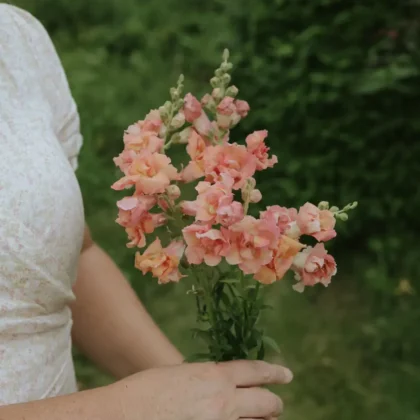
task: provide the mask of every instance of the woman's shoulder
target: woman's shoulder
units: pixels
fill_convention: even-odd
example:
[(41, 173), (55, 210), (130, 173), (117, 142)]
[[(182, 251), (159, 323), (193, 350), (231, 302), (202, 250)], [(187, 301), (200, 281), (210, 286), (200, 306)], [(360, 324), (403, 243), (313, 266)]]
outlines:
[(41, 33), (46, 32), (39, 20), (34, 17), (31, 13), (13, 5), (5, 3), (0, 3), (0, 28), (4, 31), (21, 31), (25, 32), (25, 30), (34, 31)]

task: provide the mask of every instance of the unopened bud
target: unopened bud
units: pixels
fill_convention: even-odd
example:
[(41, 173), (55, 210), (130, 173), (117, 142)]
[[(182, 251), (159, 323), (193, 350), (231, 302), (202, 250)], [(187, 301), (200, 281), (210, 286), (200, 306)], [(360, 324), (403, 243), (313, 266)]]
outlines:
[(173, 129), (177, 129), (182, 127), (185, 123), (185, 116), (183, 112), (178, 112), (172, 120), (170, 124), (170, 127)]
[(164, 105), (159, 107), (159, 113), (162, 120), (162, 121), (166, 122), (169, 116), (169, 113), (166, 107)]
[(221, 64), (221, 69), (223, 72), (227, 72), (231, 70), (232, 70), (233, 66), (233, 64), (228, 62), (225, 62)]
[(256, 182), (256, 180), (252, 177), (250, 177), (243, 186), (241, 190), (241, 196), (243, 201), (245, 202), (249, 202), (250, 200), (250, 196), (253, 191), (257, 191), (259, 190), (255, 190)]
[(222, 57), (223, 59), (223, 61), (227, 62), (229, 58), (229, 51), (228, 49), (224, 49)]
[(237, 87), (233, 85), (226, 90), (226, 96), (235, 97), (236, 97), (239, 91)]
[(181, 144), (187, 144), (191, 133), (191, 128), (189, 127), (187, 127), (179, 133), (176, 134), (176, 142), (174, 139), (174, 143)]
[(222, 78), (223, 83), (227, 85), (228, 84), (229, 84), (231, 80), (231, 76), (230, 75), (226, 73), (226, 74), (223, 75)]
[(348, 216), (347, 213), (340, 213), (335, 216), (342, 221), (346, 221), (348, 220)]
[(262, 195), (260, 191), (257, 189), (253, 189), (255, 190), (252, 190), (249, 196), (249, 199), (250, 203), (257, 203), (262, 200)]
[(216, 88), (214, 89), (213, 89), (212, 93), (212, 97), (215, 99), (221, 99), (223, 95), (222, 89), (220, 88)]
[(173, 87), (170, 90), (170, 95), (173, 101), (177, 101), (175, 100), (179, 99), (179, 94), (178, 89), (177, 89)]
[(218, 77), (224, 76), (223, 75), (224, 73), (222, 69), (220, 68), (218, 68), (215, 72), (215, 76)]
[(329, 203), (327, 201), (323, 201), (318, 204), (318, 208), (321, 210), (325, 210), (329, 208)]
[(336, 206), (332, 206), (329, 210), (333, 213), (335, 213), (339, 211), (339, 208)]
[(166, 188), (166, 192), (168, 196), (171, 200), (175, 200), (179, 198), (181, 194), (181, 192), (178, 186), (173, 184), (174, 185), (170, 185)]
[(218, 87), (220, 83), (220, 79), (217, 77), (213, 77), (210, 81), (211, 86), (214, 88)]

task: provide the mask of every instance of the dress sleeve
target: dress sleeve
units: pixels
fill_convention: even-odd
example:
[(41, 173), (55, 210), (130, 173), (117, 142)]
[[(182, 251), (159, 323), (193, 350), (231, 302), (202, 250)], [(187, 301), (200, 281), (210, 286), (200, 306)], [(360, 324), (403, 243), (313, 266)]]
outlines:
[(82, 144), (82, 136), (80, 132), (80, 126), (78, 110), (70, 90), (66, 75), (51, 39), (42, 24), (33, 16), (29, 13), (23, 10), (13, 6), (8, 7), (26, 42), (33, 55), (33, 62), (37, 72), (37, 78), (41, 86), (41, 90), (50, 106), (54, 131), (73, 169), (77, 169), (79, 151)]

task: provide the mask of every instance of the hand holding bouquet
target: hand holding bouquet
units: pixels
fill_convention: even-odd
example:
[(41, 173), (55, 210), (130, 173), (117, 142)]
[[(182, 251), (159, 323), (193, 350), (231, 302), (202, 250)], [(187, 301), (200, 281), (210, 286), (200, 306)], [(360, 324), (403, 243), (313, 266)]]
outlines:
[[(292, 288), (302, 292), (305, 287), (321, 284), (327, 287), (337, 270), (335, 261), (323, 245), (336, 236), (336, 220), (348, 220), (347, 212), (357, 206), (356, 202), (341, 209), (326, 202), (304, 204), (299, 210), (275, 205), (269, 206), (256, 217), (249, 214), (250, 206), (263, 198), (256, 186), (255, 173), (274, 167), (277, 162), (276, 156), (271, 155), (265, 141), (268, 134), (266, 130), (255, 131), (247, 136), (244, 144), (230, 143), (230, 132), (248, 113), (250, 108), (247, 102), (237, 99), (238, 89), (231, 84), (229, 54), (225, 50), (222, 63), (211, 80), (212, 92), (203, 96), (200, 101), (190, 93), (183, 95), (183, 76), (179, 78), (177, 86), (170, 90), (171, 99), (157, 110), (152, 110), (144, 119), (130, 126), (124, 134), (124, 150), (114, 161), (125, 175), (111, 187), (117, 190), (132, 188), (134, 193), (118, 201), (119, 215), (116, 222), (124, 227), (129, 239), (128, 247), (137, 247), (146, 250), (136, 253), (135, 265), (143, 274), (150, 273), (161, 283), (191, 281), (191, 293), (196, 299), (198, 326), (193, 332), (204, 339), (209, 352), (199, 355), (204, 359), (218, 361), (241, 359), (263, 359), (266, 345), (276, 348), (275, 341), (264, 335), (257, 322), (261, 311), (266, 307), (260, 295), (260, 287), (282, 280), (288, 271), (293, 271), (296, 282)], [(171, 147), (186, 147), (190, 160), (184, 168), (175, 168), (165, 152)], [(191, 201), (182, 200), (181, 188), (183, 184), (195, 182), (196, 198)], [(156, 228), (166, 225), (169, 236), (167, 243), (162, 243), (160, 239), (148, 240)], [(310, 247), (303, 242), (304, 237), (312, 237), (315, 245)]]

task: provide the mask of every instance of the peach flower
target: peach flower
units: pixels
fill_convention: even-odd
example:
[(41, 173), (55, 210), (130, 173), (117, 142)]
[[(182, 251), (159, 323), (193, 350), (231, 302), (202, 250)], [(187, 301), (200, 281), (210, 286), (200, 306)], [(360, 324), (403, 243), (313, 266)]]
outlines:
[(261, 131), (256, 131), (247, 136), (246, 141), (248, 151), (256, 157), (257, 161), (257, 170), (262, 170), (273, 167), (278, 161), (277, 157), (274, 154), (270, 159), (268, 156), (269, 147), (265, 145), (264, 141), (268, 134), (267, 130), (259, 130)]
[(128, 236), (130, 241), (126, 246), (130, 248), (132, 247), (136, 247), (143, 248), (146, 244), (146, 234), (153, 233), (156, 228), (162, 225), (166, 222), (166, 217), (162, 214), (152, 214), (148, 212), (144, 212), (137, 221), (136, 225), (130, 225), (126, 227), (126, 232)]
[(240, 116), (242, 118), (246, 117), (250, 109), (249, 103), (243, 100), (236, 100), (235, 104), (236, 106), (236, 111)]
[(307, 203), (300, 208), (296, 221), (300, 231), (304, 234), (313, 236), (319, 241), (328, 241), (336, 236), (336, 232), (334, 229), (336, 221), (333, 214), (328, 210), (321, 210), (311, 203)]
[(150, 210), (156, 203), (156, 199), (152, 196), (138, 196), (126, 197), (116, 203), (119, 210), (119, 214), (116, 220), (117, 223), (124, 227), (132, 227), (139, 223), (140, 220), (144, 213)]
[(129, 126), (125, 132), (123, 140), (124, 140), (125, 148), (127, 150), (133, 150), (136, 152), (140, 152), (145, 149), (149, 150), (151, 152), (158, 152), (162, 148), (164, 144), (164, 140), (162, 138), (158, 137), (158, 133), (152, 131), (148, 131), (144, 130), (141, 126), (144, 122), (139, 122)]
[(294, 259), (292, 268), (296, 274), (296, 278), (300, 283), (301, 286), (312, 286), (318, 283), (322, 283), (325, 287), (330, 283), (332, 276), (336, 275), (337, 269), (336, 262), (332, 256), (327, 253), (323, 243), (319, 243), (313, 247), (309, 247), (298, 253)]
[(277, 229), (273, 221), (257, 219), (251, 216), (245, 216), (241, 221), (229, 227), (225, 236), (228, 236), (230, 247), (226, 256), (226, 261), (232, 265), (238, 265), (241, 270), (246, 274), (255, 274), (263, 266), (267, 265), (272, 260), (273, 254), (273, 249), (276, 245), (279, 237)]
[(183, 108), (186, 121), (193, 123), (194, 128), (196, 129), (199, 134), (207, 136), (209, 133), (211, 126), (210, 120), (204, 111), (199, 101), (192, 94), (188, 93), (184, 99), (184, 108)]
[(150, 131), (155, 133), (158, 134), (161, 130), (163, 126), (163, 123), (161, 119), (160, 113), (158, 109), (153, 109), (155, 110), (152, 110), (148, 113), (143, 121), (139, 121), (138, 125), (139, 124), (142, 130), (146, 131)]
[(294, 208), (288, 208), (275, 205), (267, 207), (267, 210), (260, 214), (261, 219), (274, 219), (276, 224), (280, 231), (280, 233), (296, 239), (300, 236), (300, 231), (297, 232), (297, 236), (292, 233), (297, 229), (295, 229), (297, 214), (297, 210)]
[(130, 150), (124, 149), (119, 155), (119, 156), (114, 158), (113, 160), (116, 166), (119, 167), (122, 172), (126, 175), (133, 161), (137, 155), (137, 154), (134, 150)]
[(254, 276), (255, 279), (263, 284), (271, 284), (282, 279), (291, 266), (295, 255), (305, 247), (304, 245), (299, 242), (284, 235), (282, 235), (279, 240), (277, 246), (274, 250), (273, 257), (270, 263), (260, 268), (258, 272)]
[(220, 223), (223, 226), (227, 227), (232, 225), (240, 221), (244, 218), (244, 209), (242, 204), (236, 201), (234, 201), (227, 205), (220, 206), (217, 212), (216, 223)]
[(200, 103), (197, 98), (190, 93), (189, 93), (185, 96), (184, 101), (184, 113), (186, 121), (187, 121), (191, 123), (198, 118), (199, 118), (202, 112), (202, 107)]
[(234, 98), (226, 96), (228, 97), (224, 97), (217, 107), (216, 110), (216, 117), (218, 126), (223, 129), (228, 129), (233, 126), (237, 124), (240, 120), (241, 116), (237, 113)]
[(146, 250), (143, 254), (136, 253), (135, 262), (135, 267), (141, 271), (144, 275), (149, 272), (152, 273), (153, 277), (158, 278), (159, 284), (163, 284), (171, 282), (178, 282), (183, 276), (179, 270), (179, 263), (185, 248), (183, 242), (179, 241), (172, 241), (168, 247), (163, 248), (158, 237)]
[(112, 189), (119, 190), (135, 185), (137, 194), (153, 194), (165, 192), (165, 188), (170, 184), (171, 180), (178, 180), (179, 178), (176, 168), (170, 164), (171, 162), (170, 158), (165, 155), (151, 152), (147, 150), (144, 150), (136, 156), (126, 172), (126, 176), (113, 184)]
[(219, 264), (222, 258), (226, 253), (229, 246), (227, 239), (224, 236), (222, 231), (215, 229), (211, 229), (211, 225), (207, 224), (191, 224), (183, 229), (183, 234), (187, 247), (185, 253), (187, 259), (190, 264), (200, 264), (203, 262), (209, 266), (215, 266)]
[(206, 148), (206, 142), (196, 131), (192, 129), (189, 136), (188, 140), (188, 144), (186, 149), (189, 156), (190, 156), (191, 160), (185, 169), (183, 170), (181, 175), (183, 180), (186, 182), (190, 182), (203, 176), (204, 176), (204, 161), (203, 163), (204, 152)]
[(256, 160), (254, 156), (248, 152), (245, 146), (234, 143), (232, 144), (226, 143), (226, 144), (207, 147), (204, 151), (204, 171), (206, 175), (206, 181), (213, 182), (218, 182), (221, 178), (221, 174), (225, 173), (231, 176), (234, 181), (233, 189), (239, 189), (245, 184), (246, 180), (254, 175), (256, 168)]

